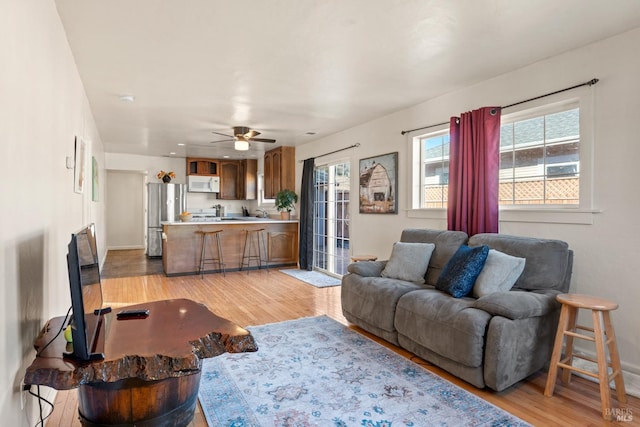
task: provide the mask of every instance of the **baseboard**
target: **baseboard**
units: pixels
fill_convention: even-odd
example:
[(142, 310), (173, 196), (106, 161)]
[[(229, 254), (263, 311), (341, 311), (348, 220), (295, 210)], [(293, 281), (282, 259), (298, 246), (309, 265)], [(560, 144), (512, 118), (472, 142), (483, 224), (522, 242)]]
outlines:
[[(640, 375), (631, 371), (623, 369), (623, 374), (625, 389), (628, 395), (640, 398)], [(597, 364), (592, 362), (578, 358), (574, 358), (573, 365), (580, 368), (593, 373), (597, 373)], [(597, 383), (597, 379), (590, 376), (581, 374), (576, 372), (572, 372), (572, 375), (576, 375)], [(591, 354), (587, 352), (581, 352), (575, 351), (576, 354), (583, 355), (591, 358), (595, 358), (595, 354)], [(615, 390), (615, 384), (613, 381), (610, 386)]]

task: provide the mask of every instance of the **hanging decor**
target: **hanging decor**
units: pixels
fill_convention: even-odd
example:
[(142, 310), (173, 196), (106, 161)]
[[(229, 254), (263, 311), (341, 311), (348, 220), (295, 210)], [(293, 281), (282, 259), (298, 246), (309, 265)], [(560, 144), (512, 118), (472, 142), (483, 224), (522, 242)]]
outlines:
[(77, 193), (84, 193), (85, 173), (86, 142), (82, 139), (78, 139), (76, 136), (74, 143), (74, 191)]
[(398, 214), (398, 208), (397, 192), (398, 184), (398, 173), (397, 169), (398, 157), (398, 152), (396, 152), (368, 158), (361, 159), (359, 165), (359, 181), (360, 185), (359, 190), (359, 213), (385, 214)]
[(175, 179), (175, 175), (173, 171), (166, 172), (162, 170), (157, 174), (157, 178), (161, 180), (165, 183), (170, 183), (172, 179)]

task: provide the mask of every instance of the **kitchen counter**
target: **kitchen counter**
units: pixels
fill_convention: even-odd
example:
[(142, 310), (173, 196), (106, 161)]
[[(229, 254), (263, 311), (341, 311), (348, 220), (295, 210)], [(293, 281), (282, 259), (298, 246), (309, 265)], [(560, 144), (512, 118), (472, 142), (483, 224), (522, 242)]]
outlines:
[(193, 224), (202, 225), (208, 225), (215, 224), (213, 225), (226, 224), (236, 224), (259, 223), (264, 223), (268, 224), (277, 223), (293, 223), (297, 224), (299, 220), (285, 220), (272, 218), (250, 217), (225, 217), (212, 221), (196, 221), (182, 222), (178, 221), (174, 222), (162, 222), (161, 225), (195, 225)]
[[(222, 230), (220, 237), (225, 267), (226, 271), (240, 270), (246, 233), (247, 230), (264, 229), (264, 234), (269, 260), (269, 267), (276, 267), (297, 265), (298, 257), (298, 221), (267, 218), (249, 217), (225, 217), (225, 219), (205, 222), (162, 222), (163, 234), (163, 266), (165, 274), (169, 276), (178, 275), (197, 274), (200, 263), (201, 249), (201, 236), (197, 231), (209, 231)], [(205, 272), (214, 272), (215, 265), (207, 264)], [(207, 258), (209, 258), (214, 245), (207, 247)], [(256, 268), (253, 262), (251, 268)]]

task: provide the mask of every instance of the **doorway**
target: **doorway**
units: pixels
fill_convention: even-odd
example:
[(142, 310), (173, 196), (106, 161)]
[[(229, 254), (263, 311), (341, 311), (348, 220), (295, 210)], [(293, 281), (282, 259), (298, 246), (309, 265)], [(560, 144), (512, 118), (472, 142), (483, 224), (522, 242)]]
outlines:
[(313, 258), (314, 268), (330, 274), (340, 276), (346, 274), (346, 269), (349, 262), (349, 208), (350, 186), (350, 163), (342, 162), (331, 164), (316, 166), (314, 173), (314, 189), (315, 193), (314, 214)]
[(106, 199), (107, 249), (145, 249), (145, 175), (139, 172), (107, 170)]

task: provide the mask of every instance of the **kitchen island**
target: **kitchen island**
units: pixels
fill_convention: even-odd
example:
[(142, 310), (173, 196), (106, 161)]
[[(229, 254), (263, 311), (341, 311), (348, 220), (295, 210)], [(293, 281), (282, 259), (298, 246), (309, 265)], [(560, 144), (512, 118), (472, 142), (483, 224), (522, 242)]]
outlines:
[[(163, 267), (165, 274), (169, 276), (178, 275), (197, 274), (200, 263), (201, 249), (201, 235), (197, 231), (209, 231), (222, 230), (220, 237), (225, 267), (226, 271), (239, 270), (241, 265), (246, 230), (264, 229), (264, 234), (269, 261), (269, 267), (275, 267), (297, 265), (298, 255), (298, 221), (250, 217), (241, 217), (237, 218), (224, 218), (220, 220), (208, 222), (162, 222), (163, 233), (162, 252)], [(211, 247), (207, 247), (207, 257), (211, 256)], [(218, 270), (211, 269), (204, 272), (213, 272)]]

